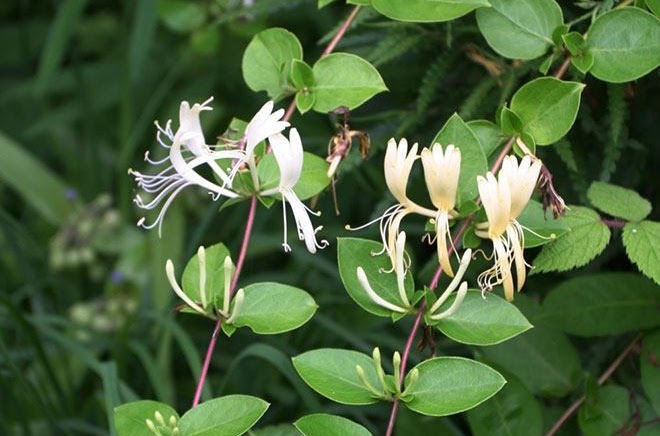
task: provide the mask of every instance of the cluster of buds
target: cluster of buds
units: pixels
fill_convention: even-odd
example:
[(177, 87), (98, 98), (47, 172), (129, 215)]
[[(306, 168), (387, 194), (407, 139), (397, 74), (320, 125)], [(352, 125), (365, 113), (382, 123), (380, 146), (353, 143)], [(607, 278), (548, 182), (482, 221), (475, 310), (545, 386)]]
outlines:
[[(454, 279), (429, 311), (429, 316), (436, 321), (452, 314), (462, 301), (467, 291), (467, 283), (460, 281), (471, 259), (471, 251), (467, 249), (459, 259), (459, 270), (456, 276), (450, 262), (450, 251), (455, 251), (449, 230), (450, 221), (459, 216), (455, 209), (461, 162), (460, 149), (451, 144), (443, 148), (439, 143), (424, 149), (419, 156), (417, 143), (410, 147), (404, 138), (397, 144), (393, 138), (388, 144), (384, 164), (385, 179), (390, 192), (397, 202), (380, 217), (352, 231), (379, 221), (383, 250), (372, 255), (387, 253), (398, 280), (401, 306), (383, 300), (371, 287), (362, 268), (357, 269), (358, 278), (364, 290), (376, 304), (394, 312), (405, 313), (411, 310), (410, 304), (403, 290), (401, 277), (405, 276), (404, 257), (405, 232), (398, 232), (402, 219), (409, 214), (417, 214), (430, 218), (435, 225), (435, 239), (439, 263), (445, 273)], [(530, 199), (539, 179), (542, 162), (534, 156), (527, 155), (519, 162), (515, 156), (505, 156), (497, 178), (490, 172), (484, 177), (478, 176), (477, 181), (480, 198), (487, 216), (487, 222), (476, 224), (476, 234), (480, 237), (490, 239), (493, 244), (494, 265), (479, 275), (478, 283), (483, 292), (492, 290), (494, 286), (503, 284), (506, 299), (512, 301), (514, 288), (511, 266), (515, 265), (518, 291), (523, 287), (528, 266), (523, 257), (524, 237), (523, 228), (517, 220)], [(425, 180), (430, 199), (435, 209), (424, 207), (409, 199), (406, 192), (408, 182), (414, 162), (421, 157)], [(435, 313), (457, 287), (458, 291), (452, 307), (441, 313)]]
[[(290, 124), (283, 120), (284, 109), (274, 110), (274, 102), (268, 102), (258, 111), (247, 125), (243, 136), (237, 140), (224, 139), (221, 144), (207, 145), (200, 121), (201, 112), (212, 110), (210, 98), (204, 102), (191, 105), (185, 101), (180, 104), (179, 128), (174, 133), (170, 119), (163, 128), (156, 122), (157, 131), (156, 138), (158, 143), (167, 150), (167, 156), (160, 160), (151, 160), (148, 151), (145, 155), (145, 162), (163, 168), (155, 174), (148, 174), (130, 169), (129, 174), (133, 175), (137, 184), (150, 198), (145, 201), (139, 193), (134, 200), (135, 204), (143, 210), (161, 209), (153, 223), (147, 223), (145, 217), (139, 220), (138, 225), (147, 229), (157, 227), (160, 235), (165, 214), (177, 195), (187, 187), (196, 186), (208, 192), (215, 201), (222, 197), (232, 199), (241, 196), (232, 186), (237, 173), (245, 168), (250, 172), (255, 192), (262, 196), (282, 195), (285, 224), (283, 245), (286, 251), (290, 250), (286, 236), (286, 202), (290, 205), (293, 212), (300, 240), (303, 240), (311, 253), (328, 245), (327, 241), (316, 241), (316, 233), (321, 229), (313, 227), (309, 214), (317, 215), (307, 208), (292, 190), (301, 176), (303, 160), (302, 142), (296, 128), (290, 129), (288, 138), (282, 133)], [(277, 188), (261, 191), (259, 182), (255, 152), (256, 145), (267, 140), (276, 158), (280, 171), (280, 183)], [(205, 178), (200, 171), (205, 166), (213, 173), (214, 178)]]
[(150, 432), (157, 436), (176, 436), (180, 435), (177, 418), (172, 414), (166, 422), (164, 418), (160, 412), (156, 411), (154, 414), (154, 420), (150, 419), (146, 419), (145, 423)]
[(383, 368), (380, 351), (377, 346), (373, 351), (372, 355), (374, 366), (378, 381), (378, 386), (374, 386), (369, 380), (364, 369), (361, 365), (356, 365), (356, 373), (361, 382), (372, 394), (375, 398), (390, 401), (394, 398), (404, 398), (408, 393), (419, 377), (419, 371), (416, 369), (411, 370), (408, 375), (407, 384), (404, 391), (401, 390), (402, 382), (401, 375), (401, 357), (398, 351), (394, 351), (392, 361), (394, 373), (392, 379), (392, 383), (387, 383), (387, 377)]

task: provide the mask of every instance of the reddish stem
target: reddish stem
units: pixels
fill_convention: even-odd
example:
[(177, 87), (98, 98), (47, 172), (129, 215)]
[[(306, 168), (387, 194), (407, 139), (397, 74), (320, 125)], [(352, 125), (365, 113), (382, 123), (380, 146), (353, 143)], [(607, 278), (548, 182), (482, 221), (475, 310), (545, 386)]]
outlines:
[[(402, 356), (400, 373), (402, 374), (402, 381), (407, 364), (407, 360), (415, 337), (419, 329), (423, 315), (426, 310), (426, 305), (424, 301), (421, 306), (417, 314), (412, 328), (407, 338), (406, 344)], [(501, 165), (505, 156), (510, 152), (516, 137), (512, 137), (508, 141), (498, 156), (490, 172), (496, 172)], [(448, 250), (448, 254), (451, 255), (465, 232), (472, 221), (471, 216), (463, 222), (453, 239), (453, 243)], [(391, 410), (389, 422), (386, 432), (386, 436), (391, 436), (393, 432), (399, 405), (399, 399), (395, 397)], [(438, 266), (428, 287), (432, 291), (436, 289), (442, 274), (442, 267)], [(476, 203), (481, 203), (479, 198)]]
[[(244, 263), (251, 235), (256, 212), (257, 200), (256, 194), (251, 199), (246, 225), (239, 255), (237, 260), (235, 272), (230, 285), (229, 298), (231, 298), (235, 290), (238, 279)], [(218, 319), (216, 323), (210, 340), (207, 349), (199, 379), (195, 392), (192, 406), (193, 408), (199, 404), (203, 388), (213, 354), (217, 339), (222, 323), (222, 319)]]
[(626, 221), (617, 219), (606, 219), (604, 218), (600, 220), (608, 227), (611, 228), (623, 228), (627, 223)]
[(346, 32), (357, 15), (361, 7), (359, 6), (355, 6), (345, 21), (330, 42), (321, 55), (322, 58), (330, 54), (335, 48), (338, 43)]
[(553, 76), (558, 79), (559, 79), (565, 74), (569, 67), (570, 66), (571, 58), (570, 54), (567, 54), (567, 55), (563, 62), (557, 70)]

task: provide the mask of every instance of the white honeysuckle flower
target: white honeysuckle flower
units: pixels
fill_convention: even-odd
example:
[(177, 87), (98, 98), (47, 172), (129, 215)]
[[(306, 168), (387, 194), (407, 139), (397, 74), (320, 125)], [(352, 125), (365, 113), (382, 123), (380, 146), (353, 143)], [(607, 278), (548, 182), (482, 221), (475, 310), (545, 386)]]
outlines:
[(396, 305), (387, 301), (381, 297), (374, 291), (369, 282), (365, 272), (362, 267), (357, 267), (357, 277), (359, 282), (363, 289), (368, 295), (373, 302), (382, 307), (393, 312), (404, 313), (408, 311), (406, 308)]
[(515, 263), (517, 278), (517, 291), (521, 290), (524, 284), (526, 276), (526, 263), (523, 256), (524, 238), (523, 229), (517, 219), (530, 199), (538, 180), (541, 165), (540, 161), (532, 162), (529, 156), (524, 157), (519, 166), (516, 156), (506, 156), (497, 178), (489, 172), (486, 177), (477, 176), (479, 194), (489, 221), (477, 224), (476, 234), (481, 237), (491, 239), (493, 246), (494, 265), (479, 275), (478, 282), (483, 291), (490, 291), (495, 285), (503, 284), (506, 299), (512, 302), (514, 294), (514, 284), (511, 271), (511, 261)]
[(233, 324), (240, 313), (241, 308), (244, 301), (245, 294), (244, 289), (240, 288), (236, 293), (233, 300), (234, 302), (234, 306), (230, 317), (226, 319), (225, 324)]
[(253, 117), (246, 127), (244, 137), (246, 155), (250, 156), (253, 155), (254, 149), (260, 142), (276, 134), (280, 133), (285, 129), (290, 126), (289, 122), (281, 120), (285, 113), (284, 108), (273, 112), (274, 106), (273, 101), (267, 101)]
[(430, 151), (427, 147), (422, 150), (421, 156), (426, 184), (432, 202), (438, 210), (434, 219), (435, 223), (438, 256), (440, 264), (445, 272), (450, 276), (454, 275), (449, 259), (447, 239), (451, 242), (451, 237), (449, 227), (449, 221), (457, 214), (454, 210), (459, 179), (461, 159), (461, 154), (459, 149), (450, 143), (443, 152), (442, 145), (435, 143)]
[[(459, 268), (457, 272), (450, 283), (433, 305), (428, 312), (431, 319), (439, 320), (449, 316), (455, 312), (462, 302), (467, 291), (467, 281), (461, 281), (470, 263), (472, 256), (472, 249), (466, 249), (463, 254), (460, 261)], [(456, 297), (450, 308), (438, 314), (434, 314), (457, 288), (459, 287)]]
[(185, 293), (179, 285), (176, 279), (175, 274), (173, 262), (169, 258), (166, 263), (166, 274), (169, 282), (175, 292), (186, 304), (188, 306), (195, 311), (201, 314), (206, 316), (205, 310), (199, 304), (195, 302), (187, 295)]
[(288, 203), (293, 213), (296, 224), (299, 239), (305, 242), (307, 248), (310, 253), (315, 253), (318, 248), (322, 249), (329, 245), (327, 240), (316, 241), (316, 234), (322, 227), (313, 228), (309, 214), (317, 216), (319, 215), (308, 208), (298, 197), (293, 190), (301, 175), (303, 162), (303, 149), (301, 139), (296, 128), (290, 128), (288, 140), (282, 133), (277, 133), (269, 137), (270, 144), (279, 168), (280, 178), (279, 187), (260, 192), (264, 196), (272, 195), (278, 193), (282, 195), (284, 230), (284, 238), (283, 247), (287, 252), (292, 250), (287, 241), (287, 233), (286, 204)]
[[(168, 155), (160, 160), (151, 160), (148, 153), (145, 153), (145, 161), (155, 166), (166, 166), (157, 174), (147, 174), (129, 169), (129, 174), (134, 176), (139, 188), (154, 197), (148, 201), (144, 201), (140, 195), (136, 195), (134, 201), (141, 209), (152, 210), (162, 205), (161, 210), (154, 222), (150, 224), (145, 224), (145, 217), (138, 221), (139, 226), (148, 229), (158, 226), (159, 236), (161, 233), (162, 223), (167, 210), (178, 193), (188, 186), (197, 185), (211, 193), (215, 201), (222, 196), (235, 199), (239, 195), (231, 190), (232, 180), (235, 174), (235, 169), (228, 173), (221, 169), (217, 161), (239, 159), (244, 156), (244, 152), (237, 150), (216, 150), (206, 145), (198, 115), (203, 111), (212, 109), (208, 105), (212, 98), (201, 104), (195, 104), (191, 107), (186, 101), (182, 102), (180, 108), (180, 127), (173, 133), (170, 120), (162, 127), (156, 122), (158, 143), (168, 150)], [(219, 185), (201, 176), (195, 169), (203, 165), (209, 166), (223, 183)]]
[(393, 271), (396, 267), (395, 245), (401, 222), (406, 215), (414, 213), (432, 218), (436, 217), (436, 211), (422, 207), (407, 197), (406, 190), (412, 167), (418, 156), (417, 152), (418, 144), (414, 144), (408, 151), (408, 142), (404, 137), (398, 144), (393, 137), (388, 142), (384, 163), (384, 172), (387, 186), (398, 203), (390, 207), (379, 217), (363, 225), (354, 228), (347, 226), (347, 230), (360, 230), (376, 222), (380, 222), (380, 232), (383, 245), (383, 250), (372, 255), (387, 253), (390, 258)]

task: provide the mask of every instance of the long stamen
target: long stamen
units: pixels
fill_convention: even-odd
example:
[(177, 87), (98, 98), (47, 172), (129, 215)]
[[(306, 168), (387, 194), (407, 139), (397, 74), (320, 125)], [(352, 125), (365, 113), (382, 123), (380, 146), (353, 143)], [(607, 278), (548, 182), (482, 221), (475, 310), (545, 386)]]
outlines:
[(400, 232), (396, 242), (396, 269), (397, 285), (401, 301), (404, 307), (410, 307), (410, 303), (407, 296), (404, 282), (406, 274), (404, 266), (405, 248), (406, 235), (405, 232)]

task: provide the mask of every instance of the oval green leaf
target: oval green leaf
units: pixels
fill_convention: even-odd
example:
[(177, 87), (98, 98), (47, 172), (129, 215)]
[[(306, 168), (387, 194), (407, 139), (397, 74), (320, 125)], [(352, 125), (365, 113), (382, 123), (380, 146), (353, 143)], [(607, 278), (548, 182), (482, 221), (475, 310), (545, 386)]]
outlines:
[(474, 436), (502, 436), (523, 435), (534, 436), (542, 434), (543, 426), (542, 410), (539, 402), (515, 376), (505, 373), (507, 383), (498, 394), (482, 404), (467, 412), (467, 419)]
[(246, 395), (228, 395), (204, 402), (185, 413), (179, 423), (180, 434), (187, 436), (239, 436), (252, 427), (263, 415), (269, 407), (269, 403), (259, 398)]
[(343, 417), (334, 415), (318, 413), (305, 416), (297, 420), (294, 424), (297, 429), (305, 436), (371, 436), (371, 433), (363, 426)]
[[(206, 271), (206, 284), (205, 288), (208, 302), (213, 303), (216, 308), (222, 308), (224, 297), (224, 262), (226, 257), (230, 255), (229, 251), (224, 244), (218, 243), (205, 249)], [(200, 278), (199, 259), (196, 253), (188, 262), (184, 270), (182, 278), (182, 287), (185, 293), (195, 302), (200, 302)]]
[(593, 65), (589, 71), (597, 78), (608, 82), (619, 83), (631, 81), (640, 77), (655, 69), (660, 63), (660, 20), (655, 16), (638, 8), (629, 7), (611, 11), (598, 17), (589, 29), (587, 40), (589, 47), (589, 51), (593, 57)]
[(312, 350), (292, 358), (293, 365), (300, 376), (309, 386), (320, 394), (336, 402), (351, 405), (365, 405), (374, 403), (378, 401), (364, 385), (357, 374), (356, 366), (360, 365), (365, 373), (365, 377), (373, 387), (380, 386), (373, 359), (365, 354), (350, 350), (334, 349), (322, 349)]
[(172, 415), (178, 420), (179, 416), (175, 410), (170, 406), (156, 401), (148, 400), (142, 400), (121, 405), (114, 409), (114, 425), (118, 436), (153, 436), (153, 432), (147, 427), (146, 420), (149, 419), (156, 423), (155, 412), (159, 412), (167, 423)]
[(244, 300), (233, 323), (235, 327), (247, 326), (257, 334), (277, 334), (296, 329), (311, 319), (318, 307), (311, 295), (299, 288), (272, 282), (250, 284), (244, 288)]
[[(387, 273), (383, 271), (391, 269), (391, 263), (389, 257), (385, 254), (375, 256), (371, 253), (376, 253), (382, 250), (382, 244), (374, 241), (356, 238), (338, 238), (338, 246), (337, 251), (339, 272), (343, 283), (350, 297), (363, 309), (375, 315), (387, 317), (391, 316), (392, 312), (376, 304), (363, 289), (357, 277), (357, 267), (363, 268), (373, 290), (386, 301), (401, 306), (395, 272)], [(414, 285), (412, 274), (408, 270), (404, 283), (409, 302), (413, 295)]]
[[(330, 179), (327, 175), (329, 164), (323, 159), (309, 152), (304, 152), (303, 157), (303, 165), (300, 177), (294, 188), (294, 192), (301, 200), (305, 200), (315, 196), (328, 186)], [(258, 172), (261, 188), (263, 190), (273, 188), (278, 186), (280, 177), (279, 168), (273, 153), (267, 153), (260, 161), (258, 165)]]
[(516, 113), (523, 123), (523, 131), (532, 135), (537, 145), (546, 145), (554, 143), (566, 134), (572, 126), (576, 118), (581, 96), (581, 92), (585, 85), (577, 82), (562, 81), (552, 77), (542, 77), (531, 81), (520, 88), (514, 95), (511, 101), (510, 109)]
[(461, 150), (461, 165), (459, 177), (458, 202), (474, 199), (478, 192), (476, 179), (478, 175), (484, 175), (488, 170), (488, 165), (487, 160), (478, 138), (470, 128), (461, 118), (458, 114), (454, 113), (447, 121), (440, 131), (436, 135), (432, 143), (440, 143), (444, 147), (452, 143)]
[(626, 388), (616, 385), (608, 385), (597, 390), (593, 396), (587, 396), (586, 402), (580, 409), (578, 415), (578, 420), (580, 429), (585, 436), (598, 436), (610, 434), (615, 434), (621, 429), (625, 429), (630, 419), (631, 412), (630, 399), (630, 392)]
[(656, 284), (640, 275), (629, 273), (603, 273), (572, 278), (562, 283), (551, 291), (542, 304), (542, 312), (536, 319), (543, 320), (568, 333), (580, 336), (601, 336), (618, 334), (659, 326), (658, 308), (660, 304), (660, 293)]
[[(492, 345), (500, 343), (516, 336), (532, 328), (532, 326), (521, 312), (512, 304), (492, 293), (486, 294), (484, 299), (480, 290), (468, 290), (464, 300), (457, 310), (450, 316), (434, 323), (436, 327), (445, 335), (458, 342), (474, 345)], [(448, 309), (455, 299), (451, 298), (441, 306), (438, 312)]]
[(311, 89), (315, 96), (313, 110), (324, 113), (329, 112), (340, 106), (345, 106), (352, 110), (362, 104), (375, 95), (388, 89), (376, 68), (367, 61), (356, 55), (345, 53), (335, 53), (322, 58), (314, 64), (313, 68), (315, 84)]
[(594, 207), (612, 216), (630, 221), (641, 221), (651, 213), (652, 207), (651, 203), (636, 192), (619, 186), (603, 182), (598, 181), (591, 184), (588, 190), (587, 196)]
[(282, 28), (271, 28), (258, 33), (252, 39), (245, 50), (242, 61), (242, 70), (244, 79), (249, 88), (255, 91), (266, 91), (271, 98), (276, 99), (285, 93), (281, 78), (283, 72), (294, 59), (301, 60), (303, 54), (302, 47), (297, 37), (292, 33)]
[(491, 8), (482, 8), (476, 11), (477, 23), (480, 31), (490, 46), (501, 55), (513, 59), (534, 59), (544, 54), (553, 43), (552, 37), (554, 29), (563, 24), (562, 10), (554, 0), (490, 0)]
[(660, 285), (660, 223), (649, 221), (643, 221), (639, 223), (630, 223), (626, 224), (623, 230), (622, 237), (626, 252), (629, 258), (638, 268), (642, 273), (653, 280)]
[(400, 21), (415, 22), (440, 22), (452, 20), (467, 14), (477, 8), (485, 7), (489, 6), (489, 2), (485, 0), (411, 0), (404, 1), (395, 0), (372, 0), (371, 5), (379, 12), (389, 18)]
[[(412, 399), (403, 403), (407, 407), (416, 412), (430, 416), (442, 416), (454, 414), (473, 408), (494, 395), (503, 387), (506, 381), (497, 371), (482, 363), (470, 359), (459, 357), (437, 357), (425, 361), (415, 367), (418, 372), (418, 378), (407, 391)], [(410, 373), (407, 374), (405, 382), (406, 387), (410, 385)]]

